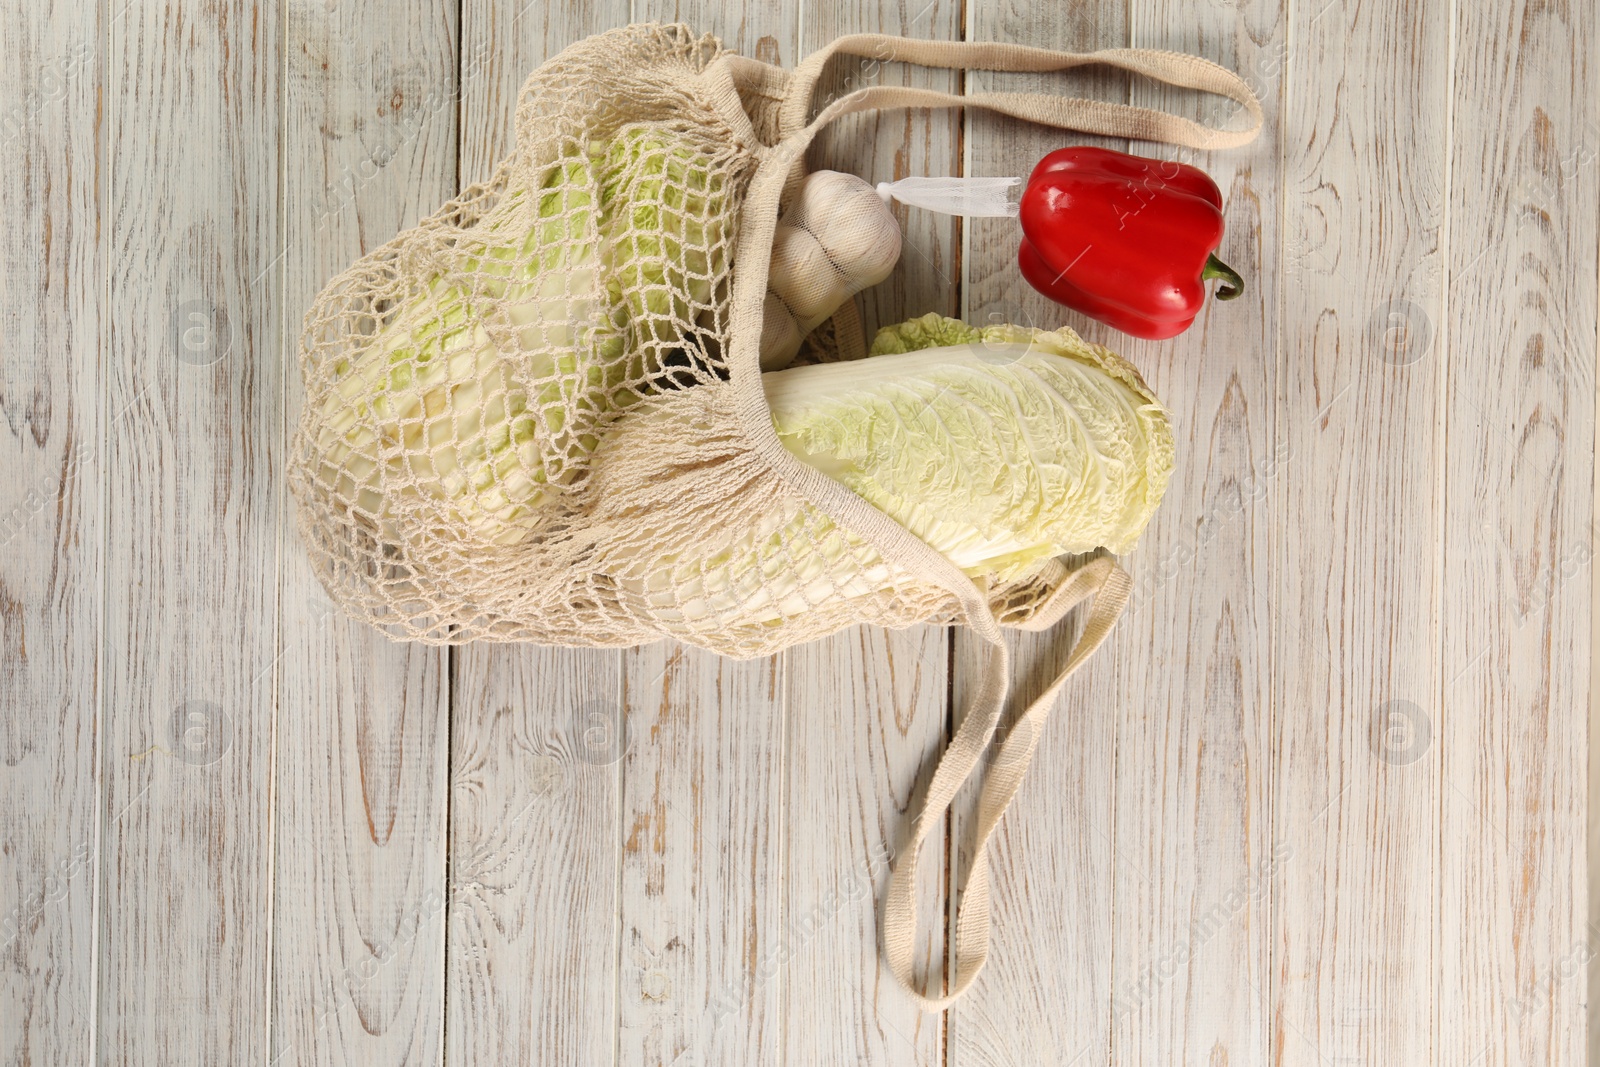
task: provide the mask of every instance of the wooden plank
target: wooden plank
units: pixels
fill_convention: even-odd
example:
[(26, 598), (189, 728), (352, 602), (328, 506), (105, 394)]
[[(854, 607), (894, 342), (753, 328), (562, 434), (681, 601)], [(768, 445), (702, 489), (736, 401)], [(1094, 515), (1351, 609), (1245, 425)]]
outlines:
[[(943, 628), (917, 627), (901, 632), (862, 625), (828, 639), (800, 646), (784, 653), (785, 693), (790, 709), (785, 791), (789, 817), (782, 952), (786, 965), (782, 1015), (790, 1021), (784, 1046), (787, 1063), (935, 1064), (943, 1062), (942, 1017), (921, 1012), (882, 965), (879, 947), (879, 909), (887, 884), (890, 860), (902, 847), (945, 742), (949, 640)], [(946, 878), (944, 863), (927, 862), (919, 883), (924, 939), (916, 964), (923, 973), (941, 973), (945, 937), (941, 898)]]
[[(1136, 580), (1136, 595), (1120, 625), (1119, 659), (1102, 670), (1104, 707), (1117, 707), (1115, 918), (1112, 1062), (1152, 1064), (1215, 1062), (1263, 1064), (1269, 1061), (1269, 902), (1273, 873), (1294, 854), (1270, 839), (1271, 614), (1269, 549), (1278, 492), (1293, 460), (1273, 427), (1279, 299), (1279, 108), (1285, 28), (1277, 1), (1202, 9), (1162, 2), (1130, 4), (1131, 38), (1136, 45), (1203, 55), (1245, 76), (1264, 103), (1263, 135), (1244, 149), (1209, 153), (1135, 141), (1130, 152), (1199, 165), (1219, 183), (1226, 207), (1226, 234), (1219, 254), (1247, 278), (1247, 295), (1228, 304), (1213, 303), (1189, 331), (1165, 343), (1122, 337), (1113, 345), (1135, 363), (1172, 413), (1177, 469), (1139, 548), (1123, 562)], [(1141, 78), (1132, 84), (1132, 101), (1217, 126), (1243, 123), (1242, 107), (1222, 98), (1163, 88)]]
[[(860, 627), (784, 653), (788, 723), (786, 782), (789, 838), (783, 899), (790, 951), (782, 1012), (787, 1020), (784, 1060), (791, 1063), (936, 1064), (944, 1059), (943, 1019), (918, 1010), (883, 967), (879, 947), (879, 909), (887, 884), (890, 858), (901, 847), (946, 740), (949, 637), (943, 628), (917, 627), (902, 631)], [(959, 174), (959, 126), (953, 112), (923, 109), (847, 116), (823, 132), (808, 155), (811, 169), (844, 169), (874, 182), (916, 175)], [(867, 341), (879, 327), (932, 311), (953, 315), (959, 310), (958, 221), (945, 216), (897, 207), (903, 238), (901, 261), (891, 279), (857, 297)], [(802, 10), (800, 58), (846, 33), (872, 32), (957, 40), (962, 32), (960, 6), (936, 1), (915, 11), (888, 4), (806, 5)], [(960, 75), (873, 58), (842, 57), (831, 64), (816, 92), (822, 102), (872, 84), (909, 84), (959, 92)], [(942, 893), (948, 879), (942, 855), (923, 864), (919, 887), (920, 922), (926, 939), (916, 963), (924, 975), (941, 973), (945, 938)]]
[(0, 175), (0, 206), (8, 222), (0, 238), (0, 499), (0, 1063), (88, 1063), (95, 1057), (97, 853), (101, 809), (98, 664), (102, 602), (99, 562), (104, 542), (104, 434), (121, 429), (115, 417), (129, 397), (100, 386), (105, 270), (99, 221), (103, 160), (99, 116), (102, 18), (93, 7), (44, 8), (19, 2), (4, 4), (0, 60), (13, 75), (0, 99), (0, 145), (10, 162)]
[(1278, 439), (1307, 460), (1281, 481), (1273, 558), (1273, 839), (1293, 847), (1272, 901), (1274, 1054), (1280, 1062), (1423, 1063), (1437, 1053), (1434, 930), (1439, 917), (1438, 820), (1441, 802), (1439, 674), (1441, 595), (1443, 358), (1406, 362), (1423, 341), (1407, 336), (1441, 322), (1451, 12), (1445, 7), (1390, 2), (1368, 5), (1315, 4), (1291, 8), (1285, 66), (1293, 85), (1283, 105), (1283, 243)]
[(1587, 589), (1593, 554), (1597, 198), (1600, 194), (1600, 114), (1594, 91), (1594, 5), (1543, 9), (1505, 3), (1458, 18), (1455, 34), (1447, 255), (1450, 286), (1442, 318), (1418, 324), (1436, 335), (1399, 373), (1438, 379), (1445, 401), (1443, 663), (1434, 735), (1441, 745), (1440, 910), (1435, 968), (1439, 1062), (1487, 1067), (1529, 1063), (1575, 1066), (1585, 1062), (1586, 984), (1600, 945), (1600, 932), (1588, 925), (1583, 827), (1593, 602)]
[(105, 551), (104, 729), (106, 798), (101, 857), (99, 1055), (101, 1063), (239, 1063), (265, 1058), (268, 1038), (272, 848), (271, 827), (278, 546), (283, 452), (279, 142), (283, 11), (277, 4), (179, 2), (125, 6), (110, 25), (104, 103), (109, 159), (106, 209), (110, 333), (106, 382), (110, 396), (136, 397), (106, 443), (106, 515), (115, 516)]
[[(462, 1065), (611, 1064), (615, 1057), (620, 767), (624, 731), (621, 653), (614, 651), (466, 646), (455, 651), (452, 690), (451, 847), (452, 895), (447, 967), (447, 1062)], [(630, 21), (627, 0), (575, 7), (533, 5), (521, 0), (468, 0), (462, 5), (460, 185), (484, 180), (514, 144), (514, 109), (522, 82), (541, 62), (575, 40)]]
[[(278, 780), (274, 925), (272, 1063), (383, 1064), (437, 1062), (442, 1050), (448, 726), (448, 658), (442, 649), (392, 643), (376, 631), (346, 618), (328, 603), (292, 524), (292, 507), (285, 505), (281, 550)], [(290, 0), (287, 24), (288, 73), (284, 101), (286, 349), (298, 344), (301, 314), (332, 275), (422, 216), (455, 191), (457, 6), (441, 2), (395, 10), (367, 2), (330, 6), (313, 0)], [(298, 371), (285, 376), (284, 433), (292, 432), (304, 398)]]
[[(1067, 687), (1037, 748), (1032, 770), (992, 842), (993, 932), (986, 971), (966, 996), (949, 1011), (950, 1060), (957, 1067), (1045, 1062), (1072, 1065), (1108, 1062), (1112, 980), (1112, 896), (1119, 859), (1114, 852), (1115, 693), (1129, 670), (1145, 670), (1137, 642), (1121, 629)], [(1028, 287), (1016, 268), (1018, 232), (1014, 220), (975, 219), (968, 222), (963, 263), (963, 318), (976, 325), (1011, 323), (1048, 328), (1069, 324), (1089, 339), (1115, 345), (1121, 335), (1066, 311)], [(1096, 0), (1090, 3), (1036, 9), (977, 4), (967, 6), (967, 39), (1021, 42), (1076, 52), (1125, 45), (1129, 17), (1123, 0)], [(964, 173), (1025, 176), (1045, 153), (1081, 138), (981, 112), (966, 113)], [(1075, 619), (1044, 634), (1010, 634), (1014, 709), (1024, 706), (1057, 674), (1079, 629)], [(1126, 101), (1127, 78), (1113, 73), (1027, 76), (970, 72), (965, 79), (968, 92), (1008, 89), (1061, 92)], [(953, 665), (953, 712), (958, 725), (988, 646), (958, 630)], [(956, 848), (953, 881), (959, 883), (969, 869), (975, 788), (958, 799), (952, 837)]]
[(780, 898), (783, 843), (784, 682), (777, 657), (737, 662), (662, 641), (628, 654), (625, 666), (626, 722), (636, 742), (625, 756), (622, 831), (619, 1064), (775, 1065), (781, 1056), (781, 992), (788, 980)]
[(453, 687), (451, 845), (452, 899), (450, 904), (448, 1063), (495, 1065), (613, 1062), (616, 1033), (615, 1010), (619, 762), (627, 744), (616, 658), (498, 645), (463, 654)]

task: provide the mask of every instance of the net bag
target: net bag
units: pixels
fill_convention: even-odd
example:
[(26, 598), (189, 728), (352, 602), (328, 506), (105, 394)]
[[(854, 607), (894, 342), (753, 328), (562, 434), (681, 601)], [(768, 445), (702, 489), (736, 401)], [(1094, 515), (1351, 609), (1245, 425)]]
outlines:
[[(634, 25), (579, 41), (536, 69), (523, 86), (516, 113), (516, 149), (482, 182), (332, 279), (307, 314), (299, 359), (307, 393), (287, 467), (301, 535), (319, 579), (342, 609), (397, 639), (428, 642), (515, 641), (621, 648), (670, 637), (732, 657), (760, 656), (855, 625), (965, 624), (993, 647), (969, 709), (938, 768), (885, 900), (884, 949), (893, 973), (928, 1008), (941, 1007), (971, 985), (988, 952), (988, 873), (983, 846), (1019, 785), (1050, 703), (1066, 678), (1104, 639), (1128, 595), (1128, 576), (1106, 555), (1074, 570), (1052, 559), (1002, 581), (974, 580), (899, 524), (780, 445), (763, 394), (758, 356), (775, 225), (804, 176), (803, 153), (820, 128), (843, 114), (881, 108), (976, 106), (1060, 128), (1212, 149), (1246, 143), (1261, 125), (1260, 105), (1238, 77), (1197, 57), (1122, 48), (1079, 55), (1004, 44), (920, 41), (873, 35), (843, 37), (790, 71), (740, 56), (682, 26)], [(913, 971), (915, 871), (922, 844), (988, 747), (1005, 702), (1008, 666), (1001, 626), (1042, 630), (1086, 599), (1094, 602), (1061, 677), (1022, 714), (991, 762), (979, 804), (976, 850), (957, 921), (953, 978), (943, 995), (922, 995)], [(836, 52), (940, 67), (1040, 72), (1100, 63), (1232, 98), (1255, 120), (1247, 131), (1219, 130), (1150, 109), (1042, 94), (992, 93), (965, 95), (877, 85), (843, 95), (812, 117), (812, 95), (824, 64)], [(849, 302), (807, 341), (814, 360), (861, 356), (860, 325)]]

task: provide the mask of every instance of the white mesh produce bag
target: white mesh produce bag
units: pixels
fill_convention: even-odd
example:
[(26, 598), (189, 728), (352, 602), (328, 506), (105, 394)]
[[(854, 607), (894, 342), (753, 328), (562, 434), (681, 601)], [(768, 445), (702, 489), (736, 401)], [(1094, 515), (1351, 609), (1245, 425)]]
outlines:
[[(827, 417), (800, 405), (774, 422), (782, 371), (762, 381), (759, 356), (776, 224), (803, 179), (803, 152), (819, 129), (838, 115), (877, 108), (979, 106), (1058, 127), (1208, 148), (1246, 143), (1256, 130), (1220, 131), (1147, 109), (1038, 94), (958, 95), (877, 85), (838, 98), (813, 119), (811, 97), (826, 57), (836, 52), (956, 68), (1045, 72), (1099, 62), (1237, 99), (1260, 126), (1260, 108), (1238, 77), (1195, 57), (1125, 49), (1078, 55), (1008, 45), (915, 41), (869, 35), (844, 38), (790, 72), (736, 55), (680, 26), (629, 26), (573, 44), (530, 75), (518, 100), (516, 149), (493, 174), (332, 280), (307, 314), (300, 359), (307, 392), (288, 467), (302, 536), (321, 582), (343, 609), (399, 638), (438, 643), (496, 640), (579, 646), (630, 646), (669, 636), (730, 656), (758, 656), (856, 624), (965, 623), (994, 646), (972, 706), (941, 765), (886, 902), (885, 949), (895, 974), (914, 991), (912, 877), (922, 841), (987, 748), (1005, 699), (1007, 666), (999, 626), (1047, 627), (1085, 598), (1095, 602), (1063, 678), (1023, 716), (994, 760), (980, 804), (978, 849), (958, 919), (955, 972), (948, 992), (921, 1000), (936, 1008), (968, 987), (987, 953), (987, 874), (982, 845), (1020, 782), (1046, 709), (1060, 683), (1103, 639), (1127, 595), (1127, 578), (1107, 556), (1072, 572), (1052, 556), (964, 568), (929, 545), (937, 515), (897, 523), (878, 507), (927, 473), (905, 469), (855, 481), (802, 460), (808, 441), (827, 436)], [(1129, 395), (1122, 424), (1079, 427), (1086, 451), (1116, 459), (1116, 439), (1140, 433), (1158, 446), (1166, 418), (1129, 365), (1063, 330), (1051, 342)], [(1154, 507), (1161, 480), (1139, 471), (1095, 483), (1096, 500), (1107, 508)], [(904, 387), (878, 414), (914, 434), (939, 407), (942, 385)], [(831, 359), (863, 352), (849, 303), (810, 342)], [(978, 351), (996, 339), (986, 330), (967, 339)]]

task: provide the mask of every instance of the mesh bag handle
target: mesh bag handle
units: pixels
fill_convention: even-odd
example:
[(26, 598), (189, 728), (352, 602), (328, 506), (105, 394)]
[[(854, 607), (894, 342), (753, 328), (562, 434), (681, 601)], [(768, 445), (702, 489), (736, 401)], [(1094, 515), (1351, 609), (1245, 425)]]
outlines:
[(1067, 680), (1105, 640), (1129, 599), (1132, 579), (1109, 557), (1100, 557), (1073, 572), (1050, 598), (1057, 617), (1092, 596), (1094, 603), (1066, 663), (1048, 687), (1032, 701), (1007, 734), (984, 779), (977, 807), (972, 864), (963, 887), (954, 936), (954, 970), (948, 992), (934, 997), (919, 991), (914, 966), (917, 931), (915, 876), (923, 846), (978, 765), (997, 727), (1009, 670), (1007, 646), (999, 644), (985, 663), (985, 686), (999, 691), (999, 700), (988, 704), (975, 700), (939, 761), (905, 853), (895, 863), (884, 907), (884, 953), (893, 974), (924, 1010), (939, 1010), (949, 1005), (971, 986), (986, 962), (992, 923), (987, 845), (1024, 780), (1054, 702)]
[[(1025, 777), (1051, 707), (1066, 681), (1105, 640), (1131, 594), (1131, 578), (1109, 557), (1098, 557), (1073, 572), (1040, 604), (1025, 629), (1045, 628), (1091, 597), (1094, 603), (1064, 667), (1043, 693), (1030, 703), (996, 753), (979, 795), (971, 868), (962, 887), (952, 946), (953, 973), (944, 993), (922, 992), (913, 966), (918, 933), (914, 882), (924, 843), (989, 749), (1009, 692), (1009, 656), (998, 621), (981, 590), (949, 560), (836, 482), (790, 455), (777, 440), (760, 385), (756, 340), (760, 332), (760, 303), (780, 196), (804, 177), (804, 151), (822, 127), (847, 113), (911, 107), (979, 107), (1044, 125), (1108, 136), (1172, 143), (1201, 150), (1239, 146), (1253, 140), (1263, 125), (1262, 108), (1247, 84), (1234, 73), (1199, 57), (1166, 51), (1117, 48), (1077, 54), (1010, 44), (914, 40), (873, 33), (842, 37), (797, 65), (780, 107), (779, 141), (768, 149), (749, 189), (738, 257), (746, 266), (735, 279), (730, 370), (737, 408), (753, 448), (796, 493), (878, 549), (885, 559), (923, 580), (950, 591), (974, 633), (993, 646), (963, 720), (937, 766), (906, 850), (895, 861), (884, 904), (883, 951), (892, 973), (924, 1011), (944, 1009), (970, 988), (986, 962), (992, 921), (987, 845)], [(1018, 72), (1051, 72), (1098, 64), (1135, 72), (1175, 86), (1215, 93), (1241, 104), (1252, 121), (1245, 129), (1223, 130), (1149, 108), (1040, 93), (992, 92), (963, 95), (913, 87), (873, 86), (846, 93), (807, 121), (819, 73), (830, 56), (841, 53), (926, 66)], [(730, 75), (723, 96), (723, 111), (738, 109)]]
[(884, 61), (901, 61), (929, 67), (1014, 72), (1055, 72), (1093, 65), (1117, 67), (1170, 85), (1223, 95), (1244, 107), (1252, 123), (1242, 130), (1220, 129), (1154, 109), (1069, 96), (1016, 92), (987, 92), (962, 95), (924, 88), (876, 86), (854, 91), (830, 103), (811, 125), (819, 128), (840, 115), (863, 110), (905, 107), (979, 107), (1044, 125), (1108, 136), (1172, 143), (1200, 150), (1236, 147), (1252, 141), (1261, 129), (1264, 114), (1254, 92), (1237, 74), (1198, 56), (1162, 50), (1118, 48), (1076, 53), (1006, 43), (921, 40), (878, 34), (860, 34), (844, 36), (810, 55), (797, 66), (780, 114), (780, 128), (786, 135), (805, 127), (815, 88), (826, 61), (837, 53)]

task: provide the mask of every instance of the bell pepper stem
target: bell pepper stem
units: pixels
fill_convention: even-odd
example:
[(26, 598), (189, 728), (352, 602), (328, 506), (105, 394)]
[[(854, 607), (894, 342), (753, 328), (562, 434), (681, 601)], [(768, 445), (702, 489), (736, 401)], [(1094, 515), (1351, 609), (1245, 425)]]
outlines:
[(1202, 282), (1214, 278), (1225, 279), (1225, 284), (1219, 285), (1215, 291), (1216, 300), (1230, 300), (1242, 294), (1244, 290), (1243, 278), (1234, 270), (1212, 254), (1208, 259), (1201, 276)]

